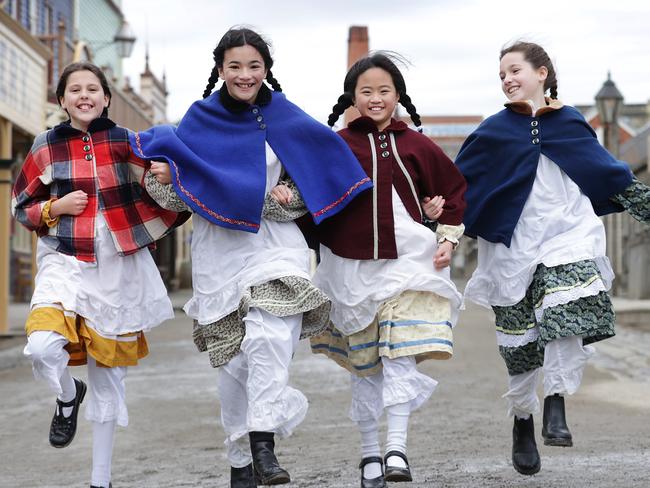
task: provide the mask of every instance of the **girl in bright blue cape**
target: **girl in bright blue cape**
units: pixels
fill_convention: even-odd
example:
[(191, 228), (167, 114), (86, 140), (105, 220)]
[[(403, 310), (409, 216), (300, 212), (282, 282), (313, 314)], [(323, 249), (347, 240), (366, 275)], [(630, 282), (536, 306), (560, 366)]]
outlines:
[(131, 134), (131, 145), (141, 158), (167, 160), (170, 164), (173, 185), (177, 193), (191, 209), (217, 225), (252, 232), (258, 232), (264, 202), (266, 177), (265, 144), (269, 144), (296, 185), (316, 224), (340, 211), (358, 194), (373, 186), (349, 148), (338, 135), (287, 100), (283, 94), (262, 86), (255, 102), (251, 104), (234, 102), (224, 85), (221, 90), (193, 104), (176, 128), (166, 125), (153, 127), (147, 131)]
[[(487, 119), (463, 144), (456, 161), (467, 182), (465, 222), (466, 233), (478, 239), (478, 265), (465, 290), (465, 298), (494, 310), (498, 349), (509, 372), (508, 413), (514, 417), (512, 463), (520, 474), (531, 475), (539, 471), (541, 464), (536, 445), (533, 418), (541, 409), (536, 389), (541, 375), (544, 379), (543, 439), (547, 446), (572, 446), (572, 435), (566, 423), (564, 398), (579, 389), (585, 365), (594, 351), (588, 344), (614, 336), (614, 315), (608, 293), (614, 273), (607, 258), (605, 229), (599, 215), (625, 210), (640, 221), (650, 220), (650, 189), (636, 180), (625, 163), (618, 161), (599, 144), (594, 132), (577, 110), (558, 101), (556, 74), (547, 53), (537, 44), (520, 42), (501, 51), (500, 74), (503, 92), (510, 101), (506, 109)], [(548, 88), (551, 98), (544, 98)]]
[[(147, 158), (164, 159), (170, 164), (152, 163), (152, 173), (160, 186), (146, 187), (153, 197), (171, 193), (174, 207), (188, 206), (194, 211), (191, 248), (193, 297), (183, 308), (194, 321), (193, 339), (199, 351), (206, 351), (213, 367), (219, 367), (218, 392), (233, 487), (249, 487), (287, 483), (291, 480), (288, 472), (281, 467), (274, 453), (275, 440), (290, 435), (305, 417), (309, 405), (304, 394), (289, 385), (289, 366), (299, 339), (319, 334), (328, 324), (330, 299), (311, 283), (311, 255), (304, 238), (294, 220), (304, 213), (303, 201), (316, 223), (338, 212), (372, 184), (346, 143), (327, 127), (318, 123), (285, 98), (270, 70), (273, 64), (267, 43), (252, 30), (235, 28), (225, 33), (214, 52), (215, 64), (202, 100), (193, 104), (177, 128), (162, 126), (138, 134), (130, 141), (136, 153)], [(211, 94), (219, 77), (225, 81), (220, 90)], [(273, 87), (273, 91), (264, 85), (264, 79)]]

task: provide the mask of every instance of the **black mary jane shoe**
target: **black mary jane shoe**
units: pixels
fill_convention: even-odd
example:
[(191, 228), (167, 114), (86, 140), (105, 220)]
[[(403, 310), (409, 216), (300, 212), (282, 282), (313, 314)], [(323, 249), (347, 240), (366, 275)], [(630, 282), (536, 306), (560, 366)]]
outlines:
[[(397, 482), (412, 482), (412, 477), (408, 460), (405, 454), (399, 451), (388, 451), (384, 457), (384, 477), (386, 481)], [(397, 456), (404, 460), (406, 464), (405, 468), (390, 466), (387, 463), (388, 458), (392, 456)]]
[[(82, 381), (74, 378), (76, 389), (75, 398), (68, 402), (63, 402), (57, 398), (56, 402), (57, 404), (50, 428), (49, 437), (49, 441), (52, 446), (56, 448), (63, 448), (69, 445), (75, 437), (79, 407), (83, 400), (87, 389), (86, 384)], [(73, 407), (71, 414), (67, 418), (63, 414), (63, 408), (68, 408)]]
[(512, 456), (512, 462), (514, 467), (520, 474), (527, 475), (532, 475), (538, 472), (541, 467), (541, 460), (537, 448), (535, 438), (533, 417), (531, 414), (528, 419), (520, 419), (514, 416)]
[(236, 468), (231, 466), (230, 475), (230, 488), (256, 488), (257, 486), (255, 479), (252, 463), (242, 468)]
[(378, 463), (382, 465), (382, 457), (368, 457), (362, 459), (359, 465), (359, 469), (361, 470), (361, 488), (386, 488), (386, 482), (383, 475), (375, 478), (368, 479), (363, 477), (364, 471), (364, 467), (368, 464), (374, 463)]
[(544, 439), (544, 444), (551, 446), (570, 447), (573, 445), (571, 433), (566, 423), (564, 398), (558, 394), (546, 397), (544, 401), (543, 422), (542, 435)]
[(281, 467), (274, 453), (274, 434), (270, 432), (250, 432), (249, 434), (252, 458), (253, 458), (253, 467), (257, 484), (264, 485), (275, 485), (290, 483), (290, 476), (288, 472)]
[[(99, 487), (94, 485), (90, 485), (90, 488), (102, 488), (104, 487)], [(109, 483), (109, 484), (108, 488), (112, 488), (112, 483)]]

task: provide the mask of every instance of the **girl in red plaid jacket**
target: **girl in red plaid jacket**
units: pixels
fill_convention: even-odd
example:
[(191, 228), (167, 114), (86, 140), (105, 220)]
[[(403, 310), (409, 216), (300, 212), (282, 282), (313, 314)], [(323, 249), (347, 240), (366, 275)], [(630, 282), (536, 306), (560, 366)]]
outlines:
[(23, 353), (32, 359), (35, 378), (45, 380), (58, 397), (49, 435), (50, 444), (57, 448), (67, 447), (74, 438), (79, 408), (87, 389), (85, 382), (71, 376), (68, 366), (87, 364), (89, 396), (85, 416), (93, 425), (93, 460), (91, 487), (110, 487), (113, 438), (116, 424), (126, 426), (128, 422), (124, 381), (127, 369), (149, 353), (143, 332), (173, 317), (172, 305), (148, 247), (186, 219), (187, 215), (164, 210), (155, 203), (143, 189), (143, 180), (150, 163), (135, 156), (130, 149), (127, 129), (119, 127), (106, 116), (112, 93), (100, 68), (88, 63), (73, 63), (63, 71), (56, 92), (59, 103), (69, 116), (69, 120), (37, 136), (13, 188), (12, 213), (18, 221), (38, 234), (37, 256), (38, 270), (26, 330), (29, 339)]

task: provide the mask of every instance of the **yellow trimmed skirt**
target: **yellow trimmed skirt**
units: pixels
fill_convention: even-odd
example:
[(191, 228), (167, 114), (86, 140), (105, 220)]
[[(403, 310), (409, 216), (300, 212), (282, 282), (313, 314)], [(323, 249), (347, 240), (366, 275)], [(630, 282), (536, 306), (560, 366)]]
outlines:
[(98, 366), (105, 367), (132, 366), (137, 365), (138, 360), (148, 355), (148, 347), (144, 333), (140, 331), (121, 335), (111, 336), (101, 334), (86, 324), (85, 319), (73, 312), (64, 310), (55, 306), (44, 306), (32, 309), (27, 319), (25, 327), (27, 335), (35, 331), (52, 331), (60, 334), (67, 339), (68, 343), (65, 347), (70, 356), (68, 364), (74, 366), (87, 364), (87, 354), (94, 358)]
[(408, 290), (397, 296), (389, 299), (380, 305), (376, 316), (366, 329), (348, 336), (343, 335), (332, 323), (322, 334), (311, 338), (312, 352), (325, 354), (346, 369), (359, 376), (367, 376), (377, 373), (381, 368), (381, 357), (395, 358), (407, 356), (414, 356), (418, 362), (428, 359), (450, 359), (453, 354), (453, 341), (451, 317), (451, 305), (449, 300), (436, 294), (429, 292)]

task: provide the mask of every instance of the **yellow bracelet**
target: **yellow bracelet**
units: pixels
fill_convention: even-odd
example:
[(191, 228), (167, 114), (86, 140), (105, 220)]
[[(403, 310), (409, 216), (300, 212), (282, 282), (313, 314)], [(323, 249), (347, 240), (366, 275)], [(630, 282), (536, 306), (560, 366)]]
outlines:
[(55, 226), (59, 223), (59, 216), (53, 218), (50, 216), (51, 204), (57, 199), (51, 199), (45, 203), (42, 210), (41, 217), (41, 222), (51, 228)]

